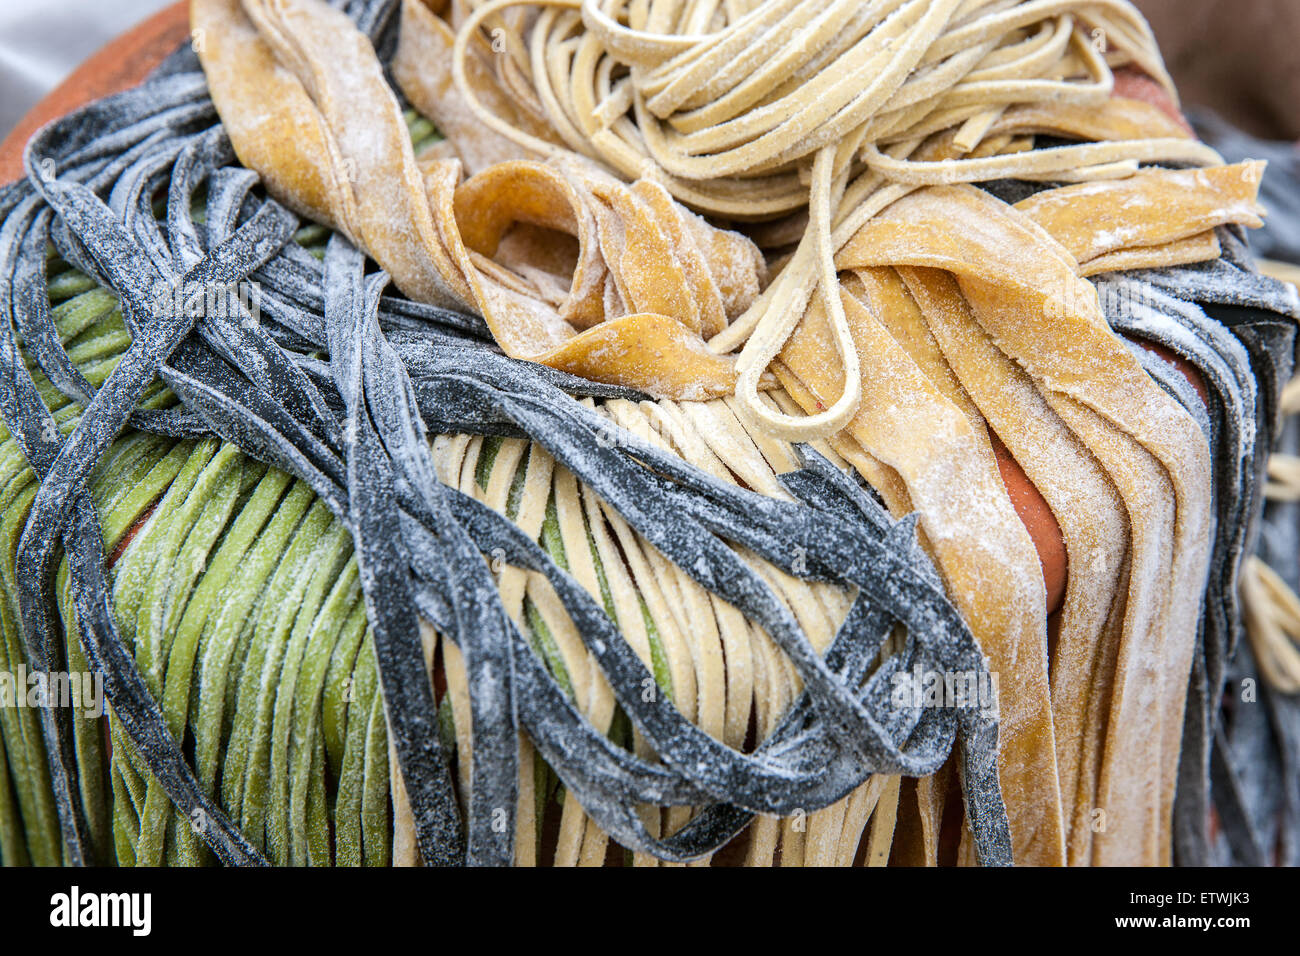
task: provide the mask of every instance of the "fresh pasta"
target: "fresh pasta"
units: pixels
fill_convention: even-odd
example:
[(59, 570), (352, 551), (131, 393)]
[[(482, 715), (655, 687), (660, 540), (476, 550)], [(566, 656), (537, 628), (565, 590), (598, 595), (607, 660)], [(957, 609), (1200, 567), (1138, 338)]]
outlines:
[[(198, 60), (48, 128), (29, 147), (27, 179), (0, 193), (5, 428), (0, 446), (2, 663), (86, 663), (110, 686), (109, 749), (91, 721), (0, 710), (0, 852), (6, 862), (611, 865), (1154, 865), (1208, 861), (1209, 779), (1227, 663), (1242, 631), (1271, 688), (1295, 692), (1295, 594), (1246, 555), (1262, 494), (1294, 498), (1290, 458), (1265, 461), (1292, 368), (1300, 299), (1253, 269), (1240, 238), (1262, 222), (1260, 162), (1224, 163), (1185, 124), (1150, 28), (1126, 0), (366, 0), (190, 0)], [(256, 283), (262, 298), (217, 316), (154, 294), (190, 283)], [(1245, 856), (1254, 837), (1238, 827), (1228, 837)]]

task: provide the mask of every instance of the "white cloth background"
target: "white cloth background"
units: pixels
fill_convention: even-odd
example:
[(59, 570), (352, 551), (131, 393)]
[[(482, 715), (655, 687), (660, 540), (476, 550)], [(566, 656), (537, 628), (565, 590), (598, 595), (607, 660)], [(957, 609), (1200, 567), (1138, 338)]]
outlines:
[(168, 5), (175, 0), (0, 0), (0, 138), (4, 137), (33, 106), (86, 59), (114, 38)]

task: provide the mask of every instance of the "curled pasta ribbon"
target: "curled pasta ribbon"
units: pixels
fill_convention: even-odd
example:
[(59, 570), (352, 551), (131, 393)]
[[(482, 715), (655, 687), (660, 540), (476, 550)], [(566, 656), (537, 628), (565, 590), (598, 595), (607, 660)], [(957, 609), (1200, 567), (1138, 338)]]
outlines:
[(792, 288), (788, 298), (777, 298), (768, 310), (775, 320), (758, 324), (740, 355), (736, 391), (749, 418), (774, 435), (794, 442), (838, 431), (853, 417), (861, 400), (860, 358), (851, 334), (841, 297), (830, 243), (831, 235), (829, 224), (833, 149), (823, 149), (814, 163), (809, 235), (815, 243), (810, 247), (818, 269), (815, 279), (818, 299), (827, 316), (834, 346), (844, 373), (846, 387), (830, 407), (805, 418), (780, 413), (758, 399), (759, 379), (788, 340), (797, 325), (807, 298), (799, 284), (803, 270), (791, 271), (791, 279), (782, 284)]
[[(707, 349), (704, 337), (715, 335), (754, 301), (766, 276), (766, 265), (752, 241), (715, 227), (674, 202), (660, 184), (646, 180), (629, 186), (565, 150), (552, 165), (513, 160), (500, 148), (466, 149), (482, 169), (463, 185), (459, 160), (416, 159), (399, 107), (371, 45), (346, 16), (317, 0), (194, 0), (193, 21), (206, 37), (202, 55), (237, 154), (261, 174), (272, 195), (345, 233), (385, 269), (401, 291), (417, 301), (480, 312), (505, 353), (593, 379), (636, 388), (657, 396), (699, 400), (732, 393), (736, 376), (735, 359)], [(259, 90), (263, 85), (285, 93), (284, 103), (266, 103)]]
[[(738, 219), (764, 219), (808, 208), (807, 230), (776, 281), (745, 315), (709, 343), (719, 354), (741, 348), (736, 395), (748, 418), (783, 439), (804, 440), (833, 433), (849, 422), (862, 397), (857, 374), (850, 374), (833, 404), (804, 417), (778, 412), (758, 398), (759, 381), (814, 296), (826, 311), (836, 352), (851, 372), (858, 368), (834, 279), (834, 254), (860, 225), (915, 188), (1009, 178), (1079, 182), (1128, 178), (1146, 161), (1214, 165), (1222, 161), (1174, 119), (1138, 101), (1099, 123), (1088, 114), (1106, 111), (1116, 87), (1112, 65), (1133, 64), (1174, 95), (1148, 26), (1136, 10), (1124, 0), (1005, 2), (998, 0), (907, 0), (686, 4), (665, 0), (631, 3), (624, 0), (472, 0), (452, 5), (456, 30), (450, 69), (458, 101), (498, 138), (541, 157), (574, 150), (632, 179), (652, 175), (680, 202), (708, 213)], [(495, 106), (473, 53), (488, 27), (531, 78), (535, 99), (556, 136), (544, 137)], [(1043, 149), (1025, 148), (1024, 134), (1064, 131), (1092, 141)], [(1204, 234), (1175, 250), (1183, 262), (1218, 250)], [(1132, 255), (1097, 262), (1101, 266), (1144, 264), (1152, 257)], [(413, 30), (437, 30), (427, 10), (411, 17)], [(522, 7), (536, 11), (535, 19), (516, 17), (502, 27), (504, 14)]]
[(755, 298), (765, 267), (756, 249), (739, 235), (715, 229), (678, 205), (654, 182), (641, 181), (629, 187), (595, 170), (571, 163), (562, 168), (529, 160), (495, 164), (458, 186), (460, 164), (453, 160), (426, 164), (425, 182), (436, 225), (471, 299), (506, 352), (582, 376), (638, 388), (656, 395), (699, 400), (730, 394), (734, 386), (734, 360), (706, 349), (703, 336), (715, 334)]
[(1300, 693), (1300, 599), (1280, 575), (1256, 556), (1248, 559), (1241, 578), (1244, 617), (1248, 636), (1261, 672), (1270, 685), (1286, 695)]

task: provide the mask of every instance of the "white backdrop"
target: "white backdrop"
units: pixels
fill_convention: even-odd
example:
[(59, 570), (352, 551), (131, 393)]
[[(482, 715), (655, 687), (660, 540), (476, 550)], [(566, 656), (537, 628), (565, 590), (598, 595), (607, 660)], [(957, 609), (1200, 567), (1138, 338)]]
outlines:
[(30, 108), (86, 59), (112, 39), (175, 0), (0, 0), (0, 138), (6, 135)]

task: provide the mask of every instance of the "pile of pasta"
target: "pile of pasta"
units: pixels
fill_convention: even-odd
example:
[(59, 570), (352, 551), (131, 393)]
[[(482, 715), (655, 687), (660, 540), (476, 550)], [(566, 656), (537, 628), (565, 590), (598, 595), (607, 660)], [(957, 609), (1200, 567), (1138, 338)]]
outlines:
[[(143, 204), (169, 163), (213, 166), (213, 236), (236, 226), (253, 177), (225, 169), (224, 139), (273, 199), (319, 225), (264, 238), (263, 266), (294, 237), (326, 267), (278, 274), (325, 276), (323, 335), (337, 336), (339, 284), (365, 285), (364, 253), (406, 301), (476, 317), (502, 354), (602, 385), (581, 402), (610, 431), (728, 486), (787, 503), (807, 449), (866, 484), (927, 556), (997, 682), (997, 774), (1018, 864), (1154, 865), (1196, 860), (1210, 814), (1193, 799), (1175, 820), (1175, 797), (1203, 782), (1236, 615), (1237, 577), (1249, 544), (1274, 411), (1296, 411), (1266, 354), (1168, 291), (1175, 280), (1196, 285), (1195, 302), (1273, 309), (1239, 279), (1241, 229), (1261, 225), (1261, 163), (1224, 164), (1185, 124), (1150, 30), (1127, 0), (384, 0), (333, 7), (322, 0), (190, 0), (194, 45), (208, 82), (171, 91), (176, 148), (131, 113), (141, 143), (104, 182), (155, 147), (162, 159), (108, 196), (114, 213)], [(248, 849), (278, 862), (419, 862), (421, 821), (393, 741), (396, 689), (381, 672), (371, 576), (318, 489), (203, 431), (155, 381), (116, 423), (165, 423), (173, 432), (106, 434), (93, 484), (112, 570), (113, 612), (164, 731), (194, 747), (194, 792), (220, 804)], [(443, 432), (431, 441), (436, 480), (512, 523), (599, 604), (681, 717), (733, 751), (752, 755), (799, 705), (806, 673), (766, 631), (657, 546), (589, 482), (526, 436)], [(55, 178), (5, 210), (4, 263), (44, 253), (44, 228), (73, 264), (49, 279), (48, 335), (28, 316), (10, 360), (48, 374), (32, 387), (58, 429), (80, 436), (78, 420), (140, 329), (78, 236), (119, 241), (91, 215), (53, 227), (45, 199), (67, 219), (98, 206)], [(957, 750), (933, 775), (875, 773), (833, 803), (786, 817), (763, 816), (703, 864), (872, 865), (977, 861)], [(207, 850), (138, 746), (144, 737), (114, 710), (107, 753), (97, 723), (78, 720), (64, 748), (82, 774), (87, 831), (121, 862), (201, 862)], [(589, 726), (646, 762), (656, 758), (643, 727), (633, 725), (553, 580), (518, 563), (492, 567), (500, 603)], [(659, 864), (654, 855), (620, 851), (517, 724), (516, 864)], [(6, 712), (0, 757), (17, 784), (0, 786), (0, 856), (57, 863), (72, 822), (38, 792), (52, 778), (39, 755), (60, 728)], [(462, 802), (485, 778), (474, 662), (426, 619), (420, 633), (436, 713)], [(60, 510), (29, 467), (35, 431), (3, 433), (4, 660), (18, 659), (31, 622), (8, 607), (34, 549), (26, 512)], [(787, 570), (737, 543), (732, 548), (823, 655), (856, 607), (853, 590)], [(1295, 593), (1255, 563), (1244, 589), (1259, 669), (1278, 694), (1296, 692)], [(702, 818), (691, 805), (634, 809), (650, 838), (668, 840)], [(56, 581), (71, 666), (85, 661), (66, 566)], [(174, 184), (168, 234), (194, 233), (184, 181)], [(1294, 458), (1275, 458), (1273, 494), (1294, 497)], [(209, 93), (224, 128), (195, 135), (190, 125)], [(299, 377), (328, 367), (311, 341), (292, 358)]]
[[(1185, 125), (1147, 24), (1124, 0), (514, 0), (403, 1), (390, 61), (346, 15), (318, 0), (191, 0), (193, 26), (213, 99), (238, 157), (280, 202), (349, 238), (412, 300), (478, 313), (505, 354), (647, 394), (644, 402), (605, 401), (601, 412), (724, 480), (779, 497), (799, 440), (858, 473), (896, 516), (919, 514), (920, 539), (1001, 684), (999, 769), (1017, 863), (1163, 864), (1172, 860), (1171, 822), (1186, 704), (1213, 536), (1212, 457), (1204, 429), (1109, 326), (1091, 276), (1217, 260), (1222, 226), (1259, 226), (1260, 163), (1225, 165)], [(548, 526), (571, 554), (598, 554), (607, 583), (580, 560), (573, 570), (597, 598), (604, 586), (642, 604), (678, 709), (713, 736), (739, 749), (755, 725), (760, 740), (799, 692), (798, 680), (759, 629), (683, 575), (608, 511), (589, 543), (601, 500), (523, 440), (491, 447), (498, 469), (482, 481), (485, 439), (443, 435), (434, 447), (441, 478), (505, 513), (536, 538)], [(878, 777), (806, 821), (760, 819), (744, 846), (749, 864), (971, 860), (969, 841), (950, 832), (962, 800), (950, 767), (917, 781)], [(539, 575), (512, 569), (499, 582), (509, 612), (543, 621), (584, 715), (607, 728), (615, 710), (608, 686)], [(844, 594), (767, 571), (775, 588), (824, 650), (847, 610)], [(607, 840), (574, 800), (564, 803), (555, 861), (602, 863)], [(1037, 541), (1024, 526), (1003, 478), (1012, 458), (1056, 521)], [(465, 776), (469, 772), (468, 689), (451, 642), (440, 644)], [(531, 757), (522, 764), (518, 862), (533, 862), (540, 820)], [(398, 92), (445, 137), (415, 151)], [(1069, 574), (1048, 593), (1042, 560), (1061, 550)], [(691, 818), (679, 807), (654, 822), (669, 833)], [(411, 841), (398, 839), (398, 858), (415, 858)]]

